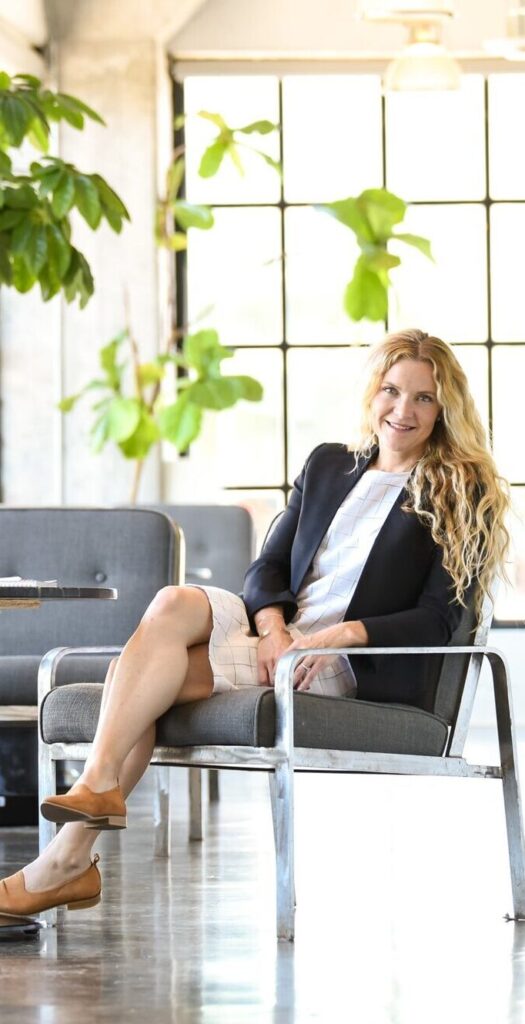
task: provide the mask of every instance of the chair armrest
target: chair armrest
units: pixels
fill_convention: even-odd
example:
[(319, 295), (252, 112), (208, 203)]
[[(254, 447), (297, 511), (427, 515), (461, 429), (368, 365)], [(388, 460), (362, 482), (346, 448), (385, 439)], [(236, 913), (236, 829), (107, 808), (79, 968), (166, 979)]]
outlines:
[(58, 668), (59, 664), (66, 658), (73, 655), (89, 656), (106, 655), (110, 657), (120, 654), (122, 646), (113, 647), (58, 647), (50, 650), (43, 657), (40, 663), (38, 674), (38, 704), (40, 708), (44, 698), (48, 692), (55, 687)]

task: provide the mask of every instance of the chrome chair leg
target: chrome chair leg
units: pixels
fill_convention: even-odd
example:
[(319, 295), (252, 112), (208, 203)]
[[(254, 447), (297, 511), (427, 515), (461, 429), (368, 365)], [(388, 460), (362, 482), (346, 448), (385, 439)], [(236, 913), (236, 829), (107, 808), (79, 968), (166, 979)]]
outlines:
[(171, 779), (169, 767), (159, 765), (155, 769), (154, 810), (154, 857), (169, 858), (171, 854), (171, 826), (170, 783)]
[(493, 675), (497, 722), (507, 834), (513, 901), (513, 915), (508, 915), (512, 920), (525, 920), (525, 845), (523, 823), (523, 809), (519, 783), (517, 759), (517, 748), (507, 667), (504, 658), (499, 654), (491, 651), (488, 655), (492, 667)]

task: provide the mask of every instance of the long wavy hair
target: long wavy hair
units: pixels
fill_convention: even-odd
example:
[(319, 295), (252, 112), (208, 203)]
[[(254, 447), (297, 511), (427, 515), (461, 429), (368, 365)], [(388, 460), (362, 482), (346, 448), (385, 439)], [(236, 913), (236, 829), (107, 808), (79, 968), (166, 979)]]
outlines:
[(378, 441), (373, 424), (372, 402), (386, 373), (398, 360), (407, 359), (428, 362), (432, 368), (440, 411), (425, 450), (407, 482), (408, 498), (402, 510), (414, 513), (430, 528), (433, 540), (443, 549), (443, 564), (452, 579), (457, 601), (464, 606), (466, 593), (473, 582), (477, 582), (476, 611), (479, 618), (485, 597), (491, 593), (491, 584), (498, 575), (506, 578), (505, 562), (509, 545), (509, 535), (504, 523), (509, 507), (509, 486), (498, 473), (487, 443), (486, 434), (469, 389), (467, 378), (451, 348), (442, 340), (416, 329), (393, 333), (372, 348), (368, 362), (369, 378), (363, 395), (360, 437), (357, 444), (349, 446), (357, 456), (369, 457)]

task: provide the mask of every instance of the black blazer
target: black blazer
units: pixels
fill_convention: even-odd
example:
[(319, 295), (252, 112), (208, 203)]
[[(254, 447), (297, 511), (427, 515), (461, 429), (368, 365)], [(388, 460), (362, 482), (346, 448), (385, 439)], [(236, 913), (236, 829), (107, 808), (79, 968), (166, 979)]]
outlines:
[[(438, 646), (447, 644), (459, 621), (462, 609), (454, 599), (451, 578), (442, 566), (442, 550), (433, 541), (429, 530), (415, 514), (401, 511), (408, 494), (403, 489), (377, 536), (345, 615), (344, 620), (361, 620), (366, 627), (370, 646)], [(252, 627), (255, 631), (253, 616), (259, 609), (271, 605), (282, 605), (286, 622), (293, 618), (297, 610), (296, 598), (316, 552), (337, 509), (368, 466), (370, 459), (357, 460), (343, 444), (323, 444), (313, 450), (296, 482), (287, 507), (265, 545), (260, 557), (251, 565), (246, 575), (243, 596)], [(350, 658), (358, 686), (358, 699), (406, 703), (431, 709), (442, 657), (371, 656)]]

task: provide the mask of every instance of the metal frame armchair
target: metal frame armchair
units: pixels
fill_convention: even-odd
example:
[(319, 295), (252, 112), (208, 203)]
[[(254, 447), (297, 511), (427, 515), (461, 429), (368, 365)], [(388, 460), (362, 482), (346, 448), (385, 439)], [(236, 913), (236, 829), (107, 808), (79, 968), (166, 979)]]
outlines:
[[(486, 618), (471, 642), (473, 614), (467, 609), (448, 647), (350, 649), (352, 656), (392, 655), (442, 656), (442, 666), (432, 711), (409, 706), (313, 696), (292, 691), (293, 668), (301, 652), (283, 655), (277, 668), (275, 690), (256, 687), (171, 709), (159, 720), (152, 764), (203, 768), (220, 767), (267, 770), (269, 774), (276, 857), (277, 933), (279, 939), (294, 939), (294, 821), (293, 796), (295, 771), (457, 776), (502, 780), (513, 896), (513, 918), (525, 919), (525, 847), (508, 668), (504, 655), (486, 644), (488, 628)], [(40, 666), (39, 687), (41, 714), (40, 743), (40, 784), (42, 796), (55, 792), (56, 763), (64, 758), (85, 759), (96, 727), (101, 687), (81, 685), (55, 688), (57, 672), (64, 659), (77, 652), (59, 649), (48, 653)], [(494, 685), (501, 765), (469, 764), (462, 756), (483, 658), (489, 661)], [(169, 839), (159, 811), (167, 812), (167, 805), (155, 812), (163, 840), (156, 845), (169, 853)], [(43, 846), (52, 838), (55, 827), (42, 819), (40, 833)]]

